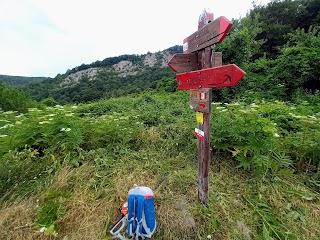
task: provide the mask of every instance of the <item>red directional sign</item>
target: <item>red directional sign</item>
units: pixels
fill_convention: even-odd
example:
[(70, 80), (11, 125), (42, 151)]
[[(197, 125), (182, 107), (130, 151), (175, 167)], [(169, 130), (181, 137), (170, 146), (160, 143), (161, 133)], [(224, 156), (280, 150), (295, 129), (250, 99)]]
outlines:
[(172, 57), (168, 63), (169, 67), (176, 72), (180, 73), (185, 72), (193, 71), (199, 69), (198, 64), (197, 53), (185, 54), (180, 53), (182, 54), (176, 54)]
[(217, 43), (221, 42), (226, 36), (228, 32), (231, 28), (232, 27), (232, 23), (226, 18), (222, 16), (217, 19), (209, 23), (185, 39), (184, 38), (183, 45), (183, 52), (186, 53), (192, 53), (205, 48), (214, 44)]
[(184, 90), (204, 88), (211, 88), (230, 87), (235, 86), (246, 74), (244, 71), (234, 64), (227, 65), (211, 68), (194, 71), (186, 73), (177, 74), (176, 76), (178, 84), (178, 90)]

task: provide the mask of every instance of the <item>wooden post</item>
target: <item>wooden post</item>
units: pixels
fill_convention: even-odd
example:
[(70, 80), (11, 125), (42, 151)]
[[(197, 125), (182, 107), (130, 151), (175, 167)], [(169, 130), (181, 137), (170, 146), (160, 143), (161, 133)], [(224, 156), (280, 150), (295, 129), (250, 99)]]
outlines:
[[(209, 112), (203, 112), (203, 124), (198, 123), (198, 128), (204, 132), (204, 139), (198, 139), (198, 201), (204, 204), (208, 204), (209, 200), (209, 183), (210, 161), (210, 154), (211, 156), (210, 147), (210, 128), (211, 112), (212, 92), (211, 88), (207, 88), (203, 89), (207, 94), (208, 99), (209, 97)], [(198, 61), (200, 69), (204, 69), (218, 66), (222, 65), (222, 54), (213, 52), (211, 47), (208, 47), (198, 53)]]
[[(204, 132), (204, 139), (198, 139), (198, 201), (204, 204), (208, 204), (209, 200), (209, 182), (210, 160), (210, 124), (211, 108), (212, 90), (209, 88), (202, 89), (207, 93), (207, 97), (209, 100), (209, 112), (203, 112), (203, 124), (198, 123), (198, 128)], [(200, 69), (211, 68), (211, 64), (212, 48), (208, 47), (198, 53), (198, 64), (200, 65)]]

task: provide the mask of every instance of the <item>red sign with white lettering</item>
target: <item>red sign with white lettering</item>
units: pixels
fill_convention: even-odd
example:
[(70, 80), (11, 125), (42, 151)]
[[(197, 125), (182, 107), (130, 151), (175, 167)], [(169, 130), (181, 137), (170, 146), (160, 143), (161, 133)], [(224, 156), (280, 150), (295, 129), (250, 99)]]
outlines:
[(244, 71), (234, 64), (227, 65), (211, 68), (194, 71), (186, 73), (178, 74), (176, 75), (178, 86), (178, 90), (184, 90), (204, 88), (211, 88), (230, 87), (235, 86), (246, 74)]
[(232, 26), (232, 23), (226, 18), (222, 16), (217, 19), (211, 22), (204, 26), (196, 32), (191, 35), (183, 40), (183, 53), (192, 53), (205, 48), (214, 44), (222, 42), (225, 37)]

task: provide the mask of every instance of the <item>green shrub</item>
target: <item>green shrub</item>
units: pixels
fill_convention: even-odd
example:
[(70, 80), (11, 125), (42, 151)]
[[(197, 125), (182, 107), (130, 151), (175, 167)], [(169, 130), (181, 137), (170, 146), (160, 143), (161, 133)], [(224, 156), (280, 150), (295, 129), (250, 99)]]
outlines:
[(32, 101), (32, 100), (27, 94), (15, 87), (7, 85), (2, 82), (0, 82), (0, 109), (4, 110), (5, 111), (16, 111), (24, 113), (27, 112), (28, 108), (36, 106), (36, 102)]

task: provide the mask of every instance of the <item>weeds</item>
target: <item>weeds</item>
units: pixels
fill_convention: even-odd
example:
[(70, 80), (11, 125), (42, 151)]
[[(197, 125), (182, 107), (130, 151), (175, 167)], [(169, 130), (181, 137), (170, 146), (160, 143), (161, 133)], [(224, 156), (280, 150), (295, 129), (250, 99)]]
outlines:
[[(116, 218), (118, 208), (127, 197), (127, 192), (135, 183), (152, 187), (166, 174), (171, 175), (155, 194), (158, 225), (155, 239), (256, 239), (314, 239), (320, 234), (317, 228), (319, 220), (319, 180), (318, 176), (320, 151), (318, 141), (319, 126), (318, 113), (311, 113), (316, 109), (280, 102), (258, 102), (247, 105), (241, 103), (227, 104), (213, 104), (211, 140), (214, 150), (224, 153), (219, 161), (219, 172), (210, 173), (210, 200), (208, 206), (197, 204), (197, 142), (192, 133), (196, 124), (194, 112), (188, 109), (188, 95), (184, 93), (162, 95), (144, 94), (134, 98), (126, 97), (84, 105), (47, 107), (43, 109), (31, 109), (25, 115), (14, 112), (0, 112), (0, 191), (2, 196), (0, 200), (0, 235), (12, 239), (21, 239), (23, 231), (28, 235), (24, 239), (109, 239), (107, 229)], [(304, 175), (297, 171), (297, 164), (301, 162), (307, 166), (309, 175)], [(18, 223), (22, 230), (15, 232), (12, 223)], [(20, 215), (23, 207), (33, 210)], [(12, 222), (12, 216), (19, 218), (23, 218)], [(23, 227), (24, 218), (28, 225)], [(44, 232), (38, 231), (43, 227)]]

